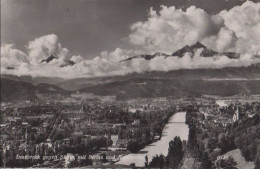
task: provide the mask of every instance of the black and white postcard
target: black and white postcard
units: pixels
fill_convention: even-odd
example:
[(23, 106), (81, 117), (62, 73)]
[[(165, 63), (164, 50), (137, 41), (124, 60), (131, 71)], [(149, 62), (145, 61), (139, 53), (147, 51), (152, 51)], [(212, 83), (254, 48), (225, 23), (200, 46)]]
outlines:
[(126, 169), (137, 168), (150, 169), (154, 168), (183, 169), (260, 169), (260, 0), (1, 0), (1, 95), (0, 136), (0, 168), (43, 168)]

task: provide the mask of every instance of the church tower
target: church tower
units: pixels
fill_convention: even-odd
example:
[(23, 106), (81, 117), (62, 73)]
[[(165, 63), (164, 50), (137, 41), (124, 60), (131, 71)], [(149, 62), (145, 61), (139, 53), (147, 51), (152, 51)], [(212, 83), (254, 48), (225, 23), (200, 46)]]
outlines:
[(237, 109), (233, 116), (233, 122), (235, 122), (239, 120), (239, 110), (237, 105)]

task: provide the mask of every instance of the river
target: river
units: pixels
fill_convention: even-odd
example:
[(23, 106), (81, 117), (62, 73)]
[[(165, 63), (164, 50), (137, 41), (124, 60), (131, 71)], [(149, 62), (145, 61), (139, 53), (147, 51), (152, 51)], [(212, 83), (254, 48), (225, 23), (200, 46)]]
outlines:
[(134, 164), (139, 167), (143, 167), (145, 163), (145, 157), (147, 154), (148, 158), (149, 163), (150, 162), (154, 156), (162, 154), (165, 156), (169, 153), (168, 152), (169, 143), (175, 136), (179, 136), (182, 140), (187, 140), (188, 138), (188, 133), (189, 131), (188, 126), (185, 122), (186, 112), (177, 112), (171, 117), (170, 117), (169, 121), (165, 126), (163, 130), (161, 139), (147, 146), (143, 149), (141, 150), (137, 153), (131, 153), (121, 158), (116, 164), (120, 164), (129, 165), (132, 163), (136, 163)]

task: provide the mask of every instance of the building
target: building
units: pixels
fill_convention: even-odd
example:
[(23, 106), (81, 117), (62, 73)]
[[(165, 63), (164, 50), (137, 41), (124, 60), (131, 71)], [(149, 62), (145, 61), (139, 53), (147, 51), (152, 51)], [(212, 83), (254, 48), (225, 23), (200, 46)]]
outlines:
[(113, 147), (115, 147), (118, 139), (118, 135), (111, 135), (111, 139), (113, 143), (112, 144)]
[(234, 122), (238, 121), (240, 117), (239, 116), (239, 110), (237, 105), (237, 109), (233, 116), (233, 122)]
[(85, 118), (85, 113), (80, 111), (66, 111), (62, 112), (63, 117), (71, 120), (77, 120)]
[(80, 110), (75, 110), (63, 111), (62, 113), (63, 117), (71, 120), (75, 120), (86, 119), (88, 117), (87, 110), (84, 105), (83, 105)]

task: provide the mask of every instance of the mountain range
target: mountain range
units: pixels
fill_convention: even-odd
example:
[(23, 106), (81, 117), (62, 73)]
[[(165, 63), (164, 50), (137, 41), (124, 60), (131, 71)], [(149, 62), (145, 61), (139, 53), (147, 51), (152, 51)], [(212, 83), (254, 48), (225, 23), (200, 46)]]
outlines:
[(123, 62), (128, 61), (133, 59), (142, 58), (146, 60), (150, 60), (158, 56), (164, 56), (165, 58), (170, 57), (182, 57), (186, 54), (184, 53), (188, 53), (192, 56), (194, 55), (197, 49), (202, 49), (201, 54), (199, 54), (203, 57), (210, 57), (218, 55), (223, 55), (227, 56), (227, 57), (232, 59), (236, 59), (240, 58), (240, 54), (232, 52), (217, 52), (211, 49), (209, 49), (204, 45), (199, 42), (196, 43), (196, 44), (189, 46), (187, 45), (171, 54), (171, 55), (163, 53), (157, 52), (151, 55), (139, 55), (131, 57), (128, 58), (120, 61), (121, 62)]
[(246, 80), (242, 79), (230, 80), (231, 79), (215, 80), (178, 79), (163, 77), (159, 78), (151, 77), (137, 77), (134, 76), (126, 78), (124, 77), (110, 78), (100, 83), (101, 79), (95, 81), (98, 83), (93, 83), (94, 79), (88, 81), (92, 81), (92, 85), (90, 83), (78, 90), (69, 91), (64, 89), (57, 85), (52, 85), (44, 83), (36, 85), (27, 82), (17, 81), (1, 78), (1, 101), (35, 100), (37, 99), (37, 94), (60, 94), (66, 96), (68, 96), (73, 93), (91, 93), (95, 95), (108, 96), (116, 96), (117, 99), (128, 99), (152, 97), (165, 97), (170, 96), (178, 98), (185, 97), (199, 97), (203, 95), (211, 95), (226, 96), (241, 95), (260, 94), (260, 80)]
[[(37, 93), (58, 94), (68, 95), (75, 92), (88, 93), (92, 93), (96, 95), (113, 95), (117, 97), (117, 99), (128, 99), (142, 97), (150, 97), (173, 96), (178, 98), (183, 97), (198, 97), (204, 94), (210, 95), (229, 96), (240, 94), (260, 94), (260, 68), (258, 63), (248, 67), (234, 67), (218, 69), (188, 69), (174, 70), (166, 72), (159, 71), (155, 71), (139, 73), (132, 73), (120, 76), (83, 78), (65, 79), (57, 77), (43, 77), (21, 76), (9, 75), (5, 74), (1, 75), (1, 101), (10, 101), (26, 99), (33, 100), (37, 98)], [(224, 53), (219, 53), (207, 48), (199, 42), (191, 46), (186, 46), (170, 55), (158, 52), (152, 55), (145, 55), (133, 56), (120, 62), (126, 62), (133, 59), (142, 58), (146, 60), (150, 60), (157, 56), (172, 57), (181, 57), (186, 53), (194, 54), (197, 49), (202, 49), (201, 55), (204, 57), (211, 57), (217, 55), (225, 55), (232, 59), (238, 59), (241, 55), (232, 52)], [(57, 58), (53, 55), (42, 61), (48, 63)]]

